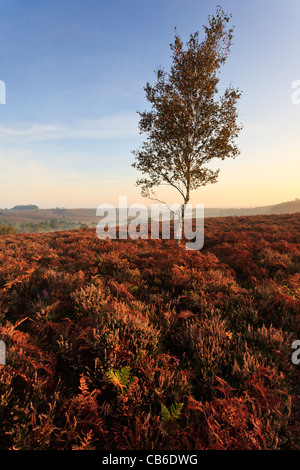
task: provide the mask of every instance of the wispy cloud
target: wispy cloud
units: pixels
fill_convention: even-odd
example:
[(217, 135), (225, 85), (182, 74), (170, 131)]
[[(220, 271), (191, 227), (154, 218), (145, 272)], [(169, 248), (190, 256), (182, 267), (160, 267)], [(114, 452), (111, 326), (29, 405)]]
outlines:
[[(120, 171), (106, 169), (103, 171), (100, 164), (96, 167), (91, 165), (82, 165), (82, 162), (77, 161), (75, 166), (70, 154), (63, 163), (58, 166), (56, 161), (41, 159), (38, 151), (0, 148), (0, 185), (10, 186), (14, 183), (23, 184), (35, 184), (37, 181), (42, 182), (52, 182), (54, 188), (57, 182), (77, 185), (78, 181), (84, 182), (88, 182), (111, 181), (126, 181), (130, 180), (131, 185), (135, 180)], [(62, 162), (61, 155), (57, 156)]]
[(104, 117), (97, 119), (83, 119), (70, 124), (62, 123), (29, 124), (19, 123), (14, 123), (10, 125), (0, 126), (0, 138), (9, 140), (12, 139), (24, 142), (34, 142), (51, 140), (72, 139), (94, 139), (99, 140), (124, 138), (133, 137), (138, 135), (138, 117), (136, 113), (119, 113), (114, 115)]

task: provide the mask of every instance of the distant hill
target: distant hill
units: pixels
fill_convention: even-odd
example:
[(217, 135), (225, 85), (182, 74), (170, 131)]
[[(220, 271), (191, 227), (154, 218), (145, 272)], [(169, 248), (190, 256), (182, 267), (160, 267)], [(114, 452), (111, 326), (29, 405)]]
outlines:
[(31, 204), (29, 205), (17, 205), (12, 208), (11, 209), (11, 210), (16, 211), (33, 210), (37, 210), (40, 208), (36, 205)]
[(286, 202), (276, 205), (272, 206), (272, 213), (280, 214), (283, 213), (291, 213), (300, 212), (300, 199), (297, 198), (293, 201)]
[(259, 215), (281, 214), (290, 213), (288, 214), (300, 212), (300, 199), (296, 198), (294, 201), (290, 201), (275, 205), (262, 206), (247, 208), (205, 208), (205, 217), (213, 217), (236, 216)]

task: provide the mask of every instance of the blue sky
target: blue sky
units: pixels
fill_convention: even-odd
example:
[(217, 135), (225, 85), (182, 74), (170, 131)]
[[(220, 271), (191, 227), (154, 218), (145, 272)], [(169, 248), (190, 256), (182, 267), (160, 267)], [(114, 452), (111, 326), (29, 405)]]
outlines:
[[(244, 127), (239, 139), (241, 154), (236, 160), (229, 159), (216, 165), (221, 169), (218, 183), (193, 192), (191, 203), (204, 203), (207, 207), (250, 206), (277, 203), (299, 197), (299, 140), (300, 106), (292, 103), (292, 82), (300, 80), (299, 29), (300, 5), (298, 0), (223, 0), (147, 1), (93, 0), (0, 0), (0, 79), (6, 84), (6, 104), (0, 104), (0, 207), (11, 207), (16, 204), (31, 203), (44, 207), (95, 207), (103, 203), (117, 204), (119, 195), (127, 195), (129, 203), (139, 202), (148, 203), (133, 184), (139, 175), (131, 166), (134, 159), (131, 151), (137, 148), (144, 137), (139, 135), (137, 110), (148, 109), (143, 88), (147, 81), (154, 83), (154, 69), (161, 65), (167, 72), (171, 63), (170, 44), (173, 40), (174, 26), (185, 43), (192, 32), (201, 31), (209, 14), (214, 14), (217, 3), (233, 15), (232, 23), (235, 27), (234, 44), (229, 58), (221, 74), (220, 88), (224, 88), (231, 82), (243, 92), (239, 107), (241, 121)], [(178, 202), (177, 194), (164, 189), (163, 195), (168, 203)]]

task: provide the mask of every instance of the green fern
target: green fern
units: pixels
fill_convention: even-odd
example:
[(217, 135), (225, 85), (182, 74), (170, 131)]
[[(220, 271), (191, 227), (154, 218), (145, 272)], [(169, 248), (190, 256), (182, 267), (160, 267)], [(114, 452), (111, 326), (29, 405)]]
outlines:
[(110, 382), (114, 385), (120, 388), (122, 393), (123, 394), (134, 379), (130, 377), (130, 367), (126, 366), (119, 370), (114, 370), (112, 369), (107, 372), (106, 375)]
[(183, 405), (183, 403), (176, 403), (171, 405), (170, 410), (163, 404), (161, 404), (161, 415), (163, 422), (167, 422), (176, 420), (180, 418), (181, 412)]

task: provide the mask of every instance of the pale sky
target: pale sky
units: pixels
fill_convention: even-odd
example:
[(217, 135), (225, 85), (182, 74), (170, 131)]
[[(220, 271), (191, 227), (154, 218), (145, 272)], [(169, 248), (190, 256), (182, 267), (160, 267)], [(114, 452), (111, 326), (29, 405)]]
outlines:
[[(299, 198), (300, 157), (299, 152), (300, 96), (293, 103), (293, 83), (300, 80), (299, 29), (300, 0), (220, 0), (216, 2), (208, 0), (154, 0), (150, 2), (138, 0), (52, 0), (48, 2), (37, 0), (0, 0), (0, 79), (6, 85), (6, 103), (0, 105), (0, 208), (9, 208), (17, 204), (37, 204), (40, 208), (61, 207), (95, 207), (104, 203), (118, 204), (119, 196), (127, 196), (129, 203), (151, 203), (140, 196), (140, 189), (134, 186), (140, 174), (131, 167), (134, 157), (131, 152), (138, 148), (145, 136), (139, 136), (137, 111), (149, 108), (143, 88), (147, 81), (155, 83), (154, 69), (160, 66), (169, 71), (171, 51), (169, 46), (173, 39), (175, 26), (183, 41), (187, 42), (191, 33), (198, 31), (202, 34), (202, 25), (207, 23), (207, 16), (214, 13), (218, 3), (233, 16), (231, 22), (235, 26), (234, 43), (230, 56), (221, 73), (220, 87), (227, 87), (230, 82), (244, 93), (239, 105), (240, 121), (244, 127), (238, 140), (241, 156), (213, 165), (221, 169), (218, 183), (200, 189), (192, 193), (191, 203), (203, 204), (207, 207), (238, 207), (274, 204)], [(157, 193), (169, 203), (180, 202), (176, 193), (163, 187)]]

